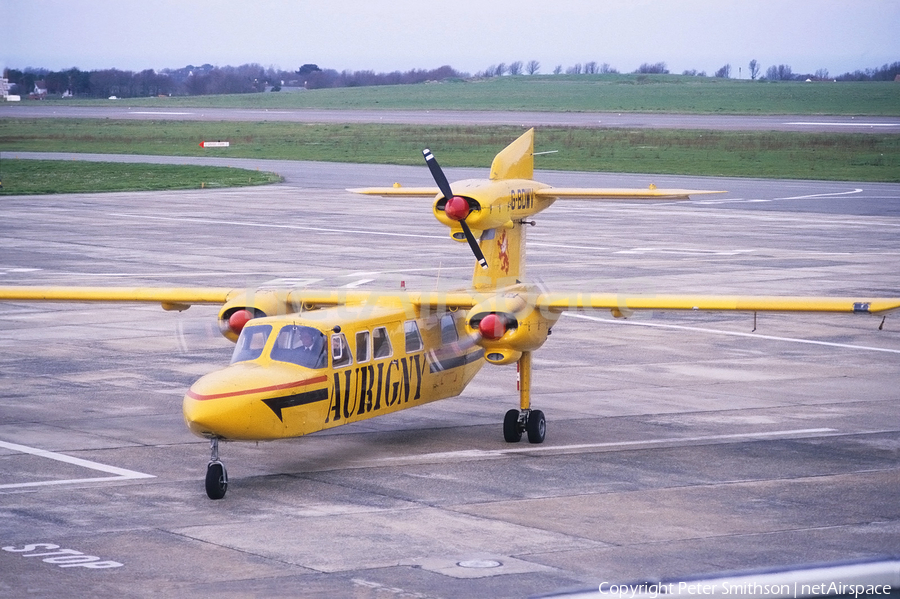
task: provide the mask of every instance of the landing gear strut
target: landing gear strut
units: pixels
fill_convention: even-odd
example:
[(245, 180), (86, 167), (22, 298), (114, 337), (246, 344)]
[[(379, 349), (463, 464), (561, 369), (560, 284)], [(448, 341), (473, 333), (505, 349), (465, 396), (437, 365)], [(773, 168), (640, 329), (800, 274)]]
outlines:
[(539, 410), (531, 410), (530, 402), (531, 360), (532, 356), (531, 352), (524, 352), (518, 362), (519, 376), (520, 410), (512, 409), (507, 412), (504, 418), (503, 431), (505, 441), (511, 443), (520, 442), (523, 432), (527, 433), (528, 441), (534, 444), (542, 443), (545, 437), (546, 429), (546, 422), (543, 412)]
[(228, 483), (227, 472), (223, 463), (219, 460), (218, 453), (218, 438), (212, 438), (210, 441), (211, 457), (207, 469), (205, 484), (206, 491), (209, 498), (215, 500), (222, 499), (225, 495)]

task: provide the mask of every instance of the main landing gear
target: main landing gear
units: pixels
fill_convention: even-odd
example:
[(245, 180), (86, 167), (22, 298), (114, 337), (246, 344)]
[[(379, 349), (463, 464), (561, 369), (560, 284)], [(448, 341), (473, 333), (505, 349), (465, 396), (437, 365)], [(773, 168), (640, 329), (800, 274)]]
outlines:
[(527, 433), (528, 442), (535, 444), (542, 443), (545, 437), (546, 427), (546, 421), (542, 411), (530, 409), (531, 352), (523, 352), (518, 364), (520, 403), (520, 409), (512, 409), (507, 412), (504, 419), (503, 430), (505, 441), (511, 443), (520, 442), (523, 432)]
[(205, 483), (206, 491), (209, 498), (215, 500), (222, 499), (225, 495), (228, 485), (227, 472), (223, 463), (219, 460), (218, 453), (218, 438), (210, 439), (211, 458), (207, 468)]

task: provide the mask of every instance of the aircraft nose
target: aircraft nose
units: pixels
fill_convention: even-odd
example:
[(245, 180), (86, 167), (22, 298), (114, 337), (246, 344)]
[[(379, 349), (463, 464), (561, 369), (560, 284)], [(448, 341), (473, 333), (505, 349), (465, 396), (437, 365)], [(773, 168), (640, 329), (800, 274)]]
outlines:
[[(288, 365), (277, 367), (240, 362), (204, 376), (192, 385), (183, 399), (183, 416), (188, 427), (195, 435), (235, 440), (267, 440), (300, 435), (320, 429), (310, 424), (326, 420), (328, 397), (327, 378), (323, 373), (310, 377), (308, 371)], [(309, 406), (315, 406), (316, 415), (307, 421)], [(290, 410), (290, 417), (286, 417), (285, 410)]]
[(243, 439), (254, 436), (252, 429), (254, 420), (251, 397), (246, 385), (248, 379), (253, 380), (254, 370), (259, 370), (251, 365), (239, 364), (203, 376), (190, 387), (183, 400), (183, 415), (188, 428), (195, 434), (202, 437), (215, 437), (229, 439)]

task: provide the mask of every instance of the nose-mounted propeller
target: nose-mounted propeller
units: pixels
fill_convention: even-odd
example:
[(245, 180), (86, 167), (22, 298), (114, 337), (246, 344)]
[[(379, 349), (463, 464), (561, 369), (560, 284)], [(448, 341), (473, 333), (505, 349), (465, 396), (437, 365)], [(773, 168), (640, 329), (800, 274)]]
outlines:
[(432, 175), (440, 191), (447, 200), (445, 207), (445, 214), (451, 219), (459, 222), (468, 243), (480, 266), (484, 269), (489, 268), (478, 243), (465, 220), (470, 212), (469, 204), (464, 198), (454, 195), (447, 179), (432, 153), (429, 149), (424, 149), (423, 154)]

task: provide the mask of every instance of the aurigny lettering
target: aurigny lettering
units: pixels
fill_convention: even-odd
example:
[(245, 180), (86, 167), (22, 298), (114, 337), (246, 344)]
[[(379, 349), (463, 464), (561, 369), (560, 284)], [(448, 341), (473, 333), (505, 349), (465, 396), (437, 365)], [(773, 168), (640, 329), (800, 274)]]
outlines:
[(392, 407), (401, 402), (408, 403), (414, 386), (413, 402), (421, 398), (422, 380), (426, 365), (421, 353), (396, 360), (360, 366), (334, 373), (330, 399), (331, 403), (325, 424), (382, 410), (382, 397), (384, 397), (384, 407)]

